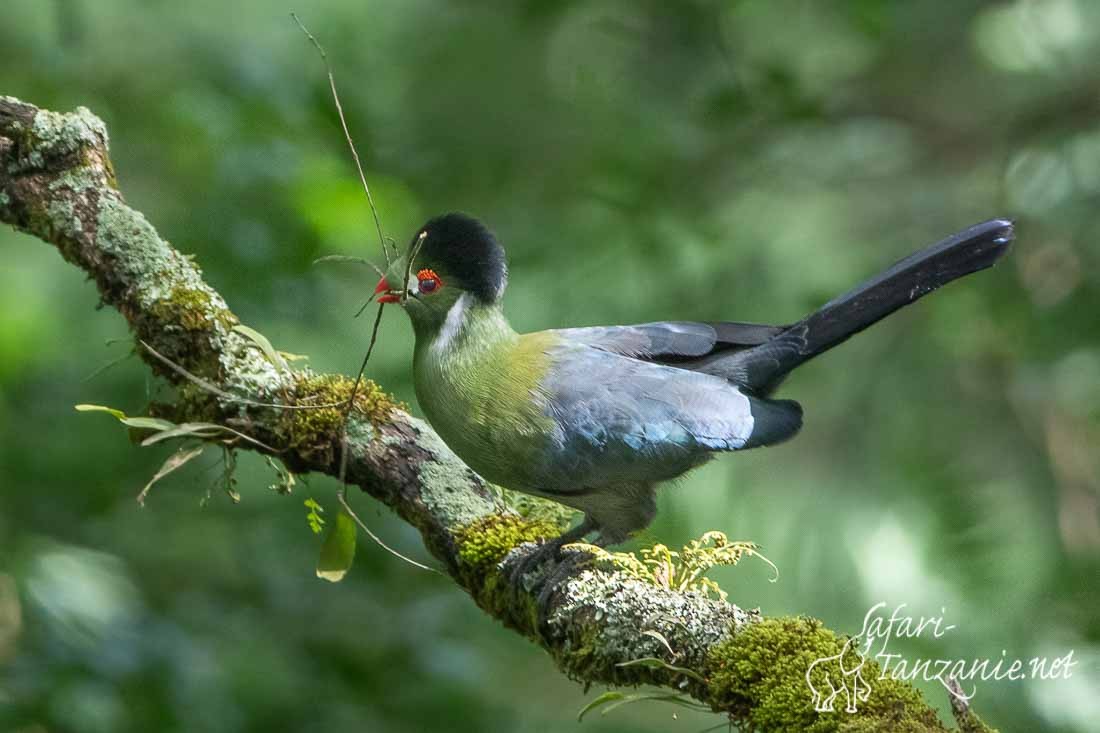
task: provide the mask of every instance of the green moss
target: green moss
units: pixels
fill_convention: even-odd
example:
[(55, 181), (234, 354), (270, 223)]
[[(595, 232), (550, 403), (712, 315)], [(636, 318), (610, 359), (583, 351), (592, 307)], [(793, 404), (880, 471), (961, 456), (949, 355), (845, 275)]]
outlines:
[[(194, 288), (183, 285), (176, 285), (170, 290), (165, 298), (159, 300), (152, 305), (151, 311), (158, 320), (168, 324), (177, 324), (189, 331), (198, 331), (210, 329), (216, 319), (227, 320), (224, 312), (214, 306), (211, 294), (207, 289), (199, 287)], [(234, 323), (229, 323), (230, 328)]]
[[(845, 650), (845, 641), (823, 627), (820, 621), (802, 617), (781, 617), (750, 624), (710, 650), (707, 661), (707, 699), (713, 707), (731, 711), (735, 721), (746, 730), (827, 732), (836, 731), (899, 731), (903, 732), (946, 731), (933, 710), (924, 703), (918, 691), (909, 685), (892, 679), (881, 679), (879, 664), (871, 660), (865, 661), (860, 672), (870, 688), (869, 698), (857, 702), (857, 713), (845, 713), (843, 693), (834, 712), (816, 712), (806, 680), (807, 669), (817, 660), (836, 655)], [(818, 689), (828, 689), (827, 679), (844, 680), (839, 663), (834, 662), (814, 666), (810, 676)], [(844, 664), (850, 669), (858, 663), (858, 659), (849, 649)]]
[(111, 189), (118, 190), (118, 181), (117, 176), (112, 159), (108, 157), (104, 161), (104, 166), (107, 184)]
[(510, 514), (492, 514), (461, 527), (454, 535), (460, 580), (481, 608), (510, 627), (530, 636), (537, 634), (538, 613), (533, 599), (527, 593), (518, 593), (502, 574), (498, 567), (511, 550), (526, 542), (533, 542), (557, 534), (557, 529), (549, 523), (529, 520)]
[(205, 422), (223, 424), (226, 418), (218, 403), (217, 397), (204, 389), (194, 384), (188, 382), (177, 386), (174, 402), (150, 402), (145, 411), (149, 416), (163, 418), (177, 423), (188, 422)]
[[(634, 686), (649, 683), (651, 670), (646, 670), (640, 667), (608, 667), (605, 645), (606, 640), (597, 623), (586, 623), (578, 626), (561, 650), (554, 654), (557, 665), (571, 679), (578, 681), (606, 678), (610, 672), (615, 678), (613, 682), (616, 686)], [(644, 659), (655, 655), (636, 655), (633, 659)]]
[(500, 563), (510, 551), (521, 544), (554, 536), (558, 531), (556, 526), (547, 522), (528, 520), (522, 517), (513, 515), (490, 515), (460, 529), (455, 536), (459, 560), (466, 567), (483, 574), (487, 569)]
[[(356, 382), (346, 376), (329, 374), (319, 375), (308, 372), (296, 372), (293, 376), (293, 395), (291, 405), (331, 405), (317, 409), (282, 411), (278, 430), (285, 444), (306, 458), (332, 464), (338, 454), (336, 447), (339, 435), (344, 423), (344, 413)], [(393, 409), (401, 407), (373, 381), (364, 379), (356, 392), (353, 414), (364, 417), (373, 425), (387, 421)]]
[(139, 335), (151, 340), (161, 353), (190, 371), (217, 381), (221, 379), (221, 340), (237, 321), (218, 296), (200, 283), (193, 285), (185, 280), (173, 285), (146, 305), (148, 316), (143, 316), (137, 323)]

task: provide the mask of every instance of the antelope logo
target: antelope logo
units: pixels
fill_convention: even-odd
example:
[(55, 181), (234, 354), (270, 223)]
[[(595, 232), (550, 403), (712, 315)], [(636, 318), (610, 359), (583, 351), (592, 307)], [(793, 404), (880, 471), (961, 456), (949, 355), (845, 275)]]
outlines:
[[(810, 690), (815, 711), (820, 712), (834, 712), (837, 697), (843, 693), (845, 699), (844, 710), (849, 713), (857, 712), (856, 703), (866, 701), (871, 694), (871, 685), (862, 677), (862, 668), (865, 662), (864, 656), (851, 646), (859, 637), (850, 637), (838, 654), (818, 659), (811, 663), (805, 672), (805, 679)], [(825, 687), (820, 689), (812, 682), (811, 674), (821, 664)], [(840, 678), (834, 681), (835, 669), (830, 662), (835, 662), (840, 671)], [(854, 661), (855, 665), (847, 664)]]

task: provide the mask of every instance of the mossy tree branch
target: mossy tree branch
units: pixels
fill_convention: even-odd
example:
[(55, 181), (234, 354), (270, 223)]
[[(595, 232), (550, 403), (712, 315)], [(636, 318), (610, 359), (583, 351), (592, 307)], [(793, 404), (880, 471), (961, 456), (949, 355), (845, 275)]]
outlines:
[[(544, 647), (566, 675), (585, 683), (664, 686), (691, 696), (751, 730), (854, 730), (937, 731), (947, 730), (913, 687), (891, 680), (879, 680), (872, 661), (863, 669), (873, 691), (856, 713), (815, 711), (803, 676), (812, 660), (841, 652), (844, 639), (808, 618), (768, 619), (725, 602), (659, 588), (620, 572), (580, 567), (560, 583), (541, 622), (534, 603), (539, 578), (531, 579), (535, 588), (510, 583), (498, 566), (513, 548), (557, 531), (550, 524), (523, 518), (503, 507), (489, 487), (451, 452), (427, 425), (398, 408), (381, 389), (367, 382), (349, 422), (347, 480), (388, 506), (421, 532), (426, 545), (448, 573), (490, 615)], [(256, 403), (296, 406), (337, 403), (349, 398), (351, 379), (289, 370), (272, 364), (250, 339), (233, 329), (240, 322), (191, 259), (172, 248), (121, 195), (111, 163), (105, 125), (85, 108), (62, 115), (7, 97), (0, 97), (0, 220), (48, 243), (95, 281), (103, 302), (121, 312), (136, 339), (218, 389), (213, 391), (197, 385), (144, 348), (137, 349), (152, 370), (176, 386), (175, 402), (153, 406), (156, 412), (177, 422), (219, 422), (262, 441), (293, 471), (338, 475), (341, 409), (296, 410), (267, 407)], [(664, 659), (671, 666), (622, 664), (653, 657)], [(969, 712), (958, 720), (963, 730), (980, 730)]]

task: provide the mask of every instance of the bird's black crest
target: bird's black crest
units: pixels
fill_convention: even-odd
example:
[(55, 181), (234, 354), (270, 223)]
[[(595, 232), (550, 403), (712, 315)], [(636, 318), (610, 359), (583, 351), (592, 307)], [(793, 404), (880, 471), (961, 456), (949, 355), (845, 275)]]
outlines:
[(413, 268), (438, 266), (456, 280), (458, 285), (484, 302), (493, 302), (500, 298), (505, 288), (507, 272), (504, 250), (490, 230), (473, 217), (460, 213), (449, 213), (431, 219), (416, 233), (427, 232)]

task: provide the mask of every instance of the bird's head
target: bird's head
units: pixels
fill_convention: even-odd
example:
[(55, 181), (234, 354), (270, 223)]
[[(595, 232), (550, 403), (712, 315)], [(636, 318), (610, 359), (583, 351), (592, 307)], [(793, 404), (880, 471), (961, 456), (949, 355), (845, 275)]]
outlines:
[(421, 227), (413, 237), (405, 254), (394, 261), (376, 287), (379, 302), (400, 304), (404, 307), (417, 330), (434, 330), (442, 325), (455, 303), (464, 298), (467, 304), (493, 305), (499, 302), (506, 287), (507, 273), (504, 251), (492, 233), (476, 219), (461, 213), (452, 213), (433, 218)]

